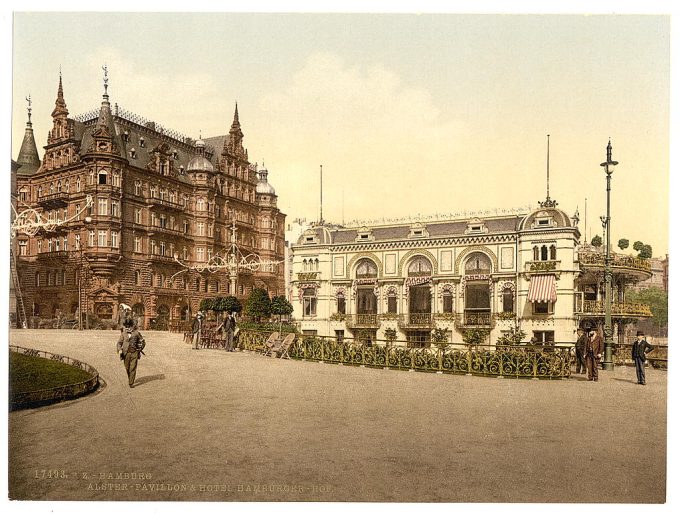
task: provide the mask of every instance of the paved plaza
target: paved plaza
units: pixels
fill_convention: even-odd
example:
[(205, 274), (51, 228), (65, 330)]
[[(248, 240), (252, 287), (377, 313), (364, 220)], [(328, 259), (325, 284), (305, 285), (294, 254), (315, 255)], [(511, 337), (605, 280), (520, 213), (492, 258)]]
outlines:
[(666, 372), (648, 368), (648, 386), (635, 385), (635, 369), (627, 367), (601, 373), (600, 383), (586, 382), (581, 376), (557, 381), (520, 380), (383, 370), (268, 358), (254, 353), (190, 349), (179, 334), (145, 331), (147, 346), (139, 365), (137, 386), (131, 389), (115, 349), (117, 331), (19, 330), (10, 332), (10, 343), (65, 354), (89, 363), (99, 370), (104, 385), (96, 394), (73, 401), (9, 414), (9, 484), (10, 498), (64, 500), (357, 501), (532, 502), (663, 502), (665, 498), (666, 410)]

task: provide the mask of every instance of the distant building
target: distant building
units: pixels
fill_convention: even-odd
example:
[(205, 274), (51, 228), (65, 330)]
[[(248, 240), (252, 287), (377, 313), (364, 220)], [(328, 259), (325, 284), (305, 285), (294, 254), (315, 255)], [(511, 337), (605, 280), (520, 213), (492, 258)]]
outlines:
[(648, 259), (651, 269), (652, 274), (650, 278), (635, 284), (634, 289), (638, 291), (650, 288), (657, 288), (668, 292), (668, 254), (664, 258), (652, 258)]
[[(576, 327), (602, 327), (604, 320), (603, 255), (581, 246), (577, 213), (571, 218), (548, 198), (536, 210), (518, 214), (418, 223), (377, 224), (354, 228), (345, 228), (316, 224), (304, 232), (293, 247), (293, 276), (292, 280), (294, 315), (304, 333), (343, 338), (352, 337), (362, 340), (384, 340), (387, 329), (395, 330), (398, 339), (412, 346), (429, 345), (434, 328), (445, 329), (449, 343), (460, 344), (466, 331), (482, 330), (491, 344), (517, 326), (526, 333), (525, 343), (533, 337), (539, 343), (574, 342)], [(650, 276), (649, 266), (644, 261), (615, 256), (613, 320), (620, 339), (628, 322), (651, 315), (647, 306), (626, 304), (624, 297), (625, 287)]]
[[(131, 305), (136, 316), (144, 320), (146, 327), (165, 328), (194, 314), (203, 298), (231, 295), (243, 298), (255, 287), (265, 288), (271, 295), (284, 294), (284, 266), (272, 266), (239, 274), (237, 284), (224, 272), (181, 271), (206, 265), (213, 257), (228, 253), (235, 224), (236, 242), (243, 254), (266, 261), (284, 261), (285, 215), (277, 208), (277, 195), (268, 180), (268, 171), (248, 162), (237, 106), (228, 134), (196, 141), (111, 104), (105, 88), (100, 108), (76, 118), (69, 117), (60, 76), (53, 118), (42, 161), (37, 152), (30, 116), (17, 162), (18, 211), (35, 208), (44, 218), (59, 224), (54, 230), (16, 236), (21, 291), (29, 315), (50, 318), (58, 316), (77, 317), (79, 308), (101, 319), (116, 318), (120, 302)], [(85, 211), (86, 196), (91, 195), (94, 204)]]

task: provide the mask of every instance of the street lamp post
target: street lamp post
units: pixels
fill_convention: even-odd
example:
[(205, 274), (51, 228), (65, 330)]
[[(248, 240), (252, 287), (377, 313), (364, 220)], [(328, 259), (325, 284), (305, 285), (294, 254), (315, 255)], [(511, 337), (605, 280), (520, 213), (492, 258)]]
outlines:
[(611, 226), (610, 207), (611, 185), (611, 176), (618, 162), (612, 160), (612, 150), (611, 141), (609, 141), (606, 150), (607, 160), (600, 165), (605, 169), (606, 177), (606, 191), (607, 195), (606, 214), (605, 222), (606, 226), (605, 269), (605, 324), (604, 328), (605, 343), (603, 370), (613, 370), (613, 334), (611, 313), (612, 309), (612, 280), (611, 257)]
[[(79, 241), (79, 264), (78, 287), (78, 324), (79, 330), (83, 330), (82, 323), (82, 292), (83, 272), (84, 268), (83, 263), (83, 241)], [(84, 219), (85, 224), (89, 224), (92, 219), (90, 216), (86, 216)], [(86, 314), (86, 329), (89, 329), (89, 322), (87, 318), (87, 312)]]

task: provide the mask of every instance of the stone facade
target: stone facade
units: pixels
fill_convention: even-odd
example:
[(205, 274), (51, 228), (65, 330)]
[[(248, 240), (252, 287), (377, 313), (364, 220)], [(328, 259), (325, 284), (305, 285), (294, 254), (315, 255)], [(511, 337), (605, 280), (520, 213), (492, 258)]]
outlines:
[[(73, 119), (69, 117), (60, 77), (52, 129), (49, 133), (42, 163), (31, 152), (25, 138), (18, 162), (23, 165), (17, 171), (19, 211), (32, 207), (45, 219), (59, 223), (53, 231), (17, 235), (19, 272), (24, 302), (31, 316), (76, 318), (80, 298), (81, 308), (101, 319), (116, 318), (120, 302), (132, 306), (136, 316), (144, 320), (144, 327), (164, 328), (195, 313), (202, 298), (232, 295), (243, 298), (255, 287), (263, 287), (272, 295), (285, 293), (283, 265), (240, 274), (235, 282), (226, 271), (209, 272), (186, 269), (205, 266), (214, 256), (230, 254), (233, 237), (240, 252), (251, 259), (283, 262), (285, 215), (278, 210), (276, 193), (267, 180), (268, 171), (248, 162), (237, 106), (228, 135), (195, 141), (110, 104), (106, 89), (99, 109)], [(86, 198), (92, 198), (92, 205), (86, 209)]]

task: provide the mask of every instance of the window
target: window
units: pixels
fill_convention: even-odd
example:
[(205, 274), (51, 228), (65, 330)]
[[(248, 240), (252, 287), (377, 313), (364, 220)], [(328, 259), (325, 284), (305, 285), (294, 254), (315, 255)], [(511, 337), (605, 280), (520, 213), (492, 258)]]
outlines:
[(453, 311), (453, 296), (451, 292), (452, 291), (444, 291), (443, 296), (443, 312), (446, 313), (452, 313)]
[(134, 222), (137, 224), (141, 224), (142, 222), (142, 213), (141, 208), (135, 208), (134, 215)]
[(408, 276), (430, 276), (432, 273), (432, 267), (429, 260), (422, 256), (418, 256), (413, 259), (409, 264), (408, 269)]
[(134, 252), (141, 253), (142, 251), (141, 241), (141, 237), (137, 236), (135, 236), (134, 241)]
[(119, 235), (117, 231), (112, 231), (111, 234), (111, 247), (116, 248), (120, 247), (119, 246), (118, 237)]
[(196, 226), (197, 226), (197, 235), (201, 236), (205, 235), (205, 224), (202, 222), (198, 222)]
[(59, 238), (55, 238), (55, 243), (54, 241), (55, 247), (55, 251), (58, 252), (60, 251), (60, 240)]
[[(376, 265), (372, 260), (368, 259), (361, 259), (358, 264), (356, 270), (356, 278), (376, 278), (378, 275), (378, 269)], [(310, 259), (310, 267), (314, 266), (314, 265)], [(316, 261), (318, 264), (318, 259)]]
[(98, 175), (98, 184), (101, 185), (105, 185), (107, 182), (107, 172), (105, 171), (100, 171)]
[(64, 251), (68, 251), (68, 238), (69, 237), (65, 236), (63, 238), (63, 249)]
[(99, 198), (98, 201), (98, 209), (97, 214), (102, 216), (108, 214), (108, 200), (105, 198)]
[(112, 175), (112, 185), (115, 186), (120, 187), (120, 175), (118, 172), (114, 171)]
[(339, 294), (337, 297), (337, 313), (340, 314), (345, 314), (346, 312), (346, 307), (345, 298), (343, 294)]
[(142, 195), (142, 185), (141, 181), (135, 181), (134, 189), (135, 195), (140, 196)]
[(390, 293), (387, 298), (387, 312), (391, 314), (396, 314), (397, 312), (397, 297), (395, 293)]
[(200, 211), (201, 211), (205, 210), (205, 201), (203, 198), (199, 198), (197, 201), (197, 210)]
[(35, 275), (35, 285), (36, 287), (40, 287), (41, 285), (41, 276), (40, 272), (36, 272)]
[(484, 254), (480, 252), (476, 252), (470, 256), (466, 262), (465, 267), (465, 275), (488, 274), (491, 272), (491, 262), (489, 258)]
[(48, 274), (48, 284), (46, 285), (50, 286), (54, 285), (54, 273), (53, 271), (49, 271)]
[(305, 288), (303, 291), (303, 316), (316, 316), (317, 301), (316, 292), (316, 288)]
[(534, 246), (533, 249), (533, 260), (537, 261), (540, 257), (539, 249), (538, 246)]
[(199, 247), (197, 248), (196, 249), (196, 257), (197, 261), (202, 262), (206, 261), (205, 260), (205, 250), (203, 247)]
[(159, 246), (160, 250), (160, 255), (165, 256), (166, 254), (166, 245), (165, 241), (161, 241)]
[(161, 214), (159, 218), (159, 226), (162, 228), (166, 228), (167, 224), (166, 220), (166, 216), (163, 214)]
[(551, 302), (532, 302), (533, 310), (533, 314), (553, 314), (554, 308), (554, 304)]
[(134, 281), (135, 285), (141, 285), (142, 281), (141, 280), (141, 273), (139, 270), (135, 270), (134, 275)]
[(554, 344), (555, 341), (554, 336), (554, 331), (533, 331), (533, 336), (537, 344)]
[(76, 192), (80, 192), (81, 190), (81, 178), (79, 177), (77, 177), (76, 182)]
[(19, 255), (23, 256), (27, 255), (27, 241), (19, 241)]
[(49, 239), (48, 242), (48, 252), (52, 252), (53, 250), (53, 243), (52, 239)]
[(161, 274), (157, 274), (156, 277), (156, 286), (158, 287), (162, 287), (163, 283), (163, 278)]
[(514, 292), (509, 286), (503, 289), (502, 297), (503, 307), (503, 312), (510, 313), (514, 312)]
[(184, 220), (183, 223), (183, 232), (184, 234), (188, 234), (189, 232), (189, 222), (186, 220)]
[(80, 234), (76, 234), (75, 237), (75, 248), (76, 250), (80, 250), (81, 248)]
[(551, 245), (549, 249), (550, 255), (550, 259), (552, 260), (556, 260), (556, 247), (555, 245)]
[(344, 337), (344, 330), (335, 330), (335, 332), (336, 342), (340, 344), (343, 343)]
[(111, 204), (111, 216), (118, 217), (119, 215), (119, 205), (118, 201), (112, 201)]
[(99, 230), (98, 233), (97, 245), (100, 247), (103, 247), (107, 245), (107, 235), (106, 230)]

